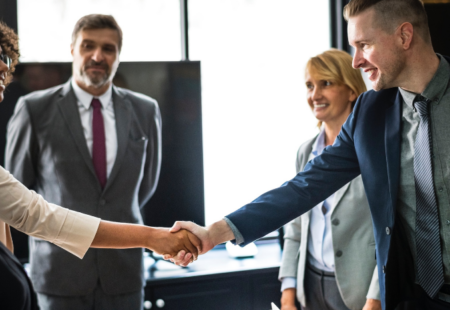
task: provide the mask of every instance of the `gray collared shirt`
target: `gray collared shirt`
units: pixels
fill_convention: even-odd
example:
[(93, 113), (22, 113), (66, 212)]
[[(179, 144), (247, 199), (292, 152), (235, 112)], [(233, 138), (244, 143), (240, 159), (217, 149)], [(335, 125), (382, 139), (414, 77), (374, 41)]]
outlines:
[[(432, 138), (432, 159), (434, 183), (439, 210), (440, 226), (440, 233), (443, 256), (445, 283), (450, 284), (450, 200), (449, 196), (450, 190), (450, 92), (449, 84), (450, 76), (450, 65), (439, 53), (440, 63), (438, 69), (429, 84), (421, 95), (427, 99), (432, 100), (430, 106)], [(420, 121), (420, 117), (413, 107), (413, 101), (418, 94), (412, 93), (399, 88), (403, 101), (401, 140), (401, 162), (399, 192), (397, 204), (397, 213), (406, 231), (407, 240), (412, 252), (414, 263), (416, 263), (415, 226), (416, 216), (416, 198), (413, 163), (414, 155), (414, 145), (417, 132)]]

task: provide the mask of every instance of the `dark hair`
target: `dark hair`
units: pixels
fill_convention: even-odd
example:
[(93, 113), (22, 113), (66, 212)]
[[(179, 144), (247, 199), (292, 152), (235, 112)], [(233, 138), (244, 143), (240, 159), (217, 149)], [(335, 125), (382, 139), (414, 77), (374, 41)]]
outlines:
[(120, 27), (112, 15), (92, 14), (91, 15), (87, 15), (79, 19), (76, 24), (73, 31), (72, 36), (72, 44), (74, 45), (77, 37), (80, 31), (87, 29), (106, 29), (104, 28), (115, 30), (117, 31), (119, 38), (118, 47), (121, 52), (123, 34)]
[(415, 29), (426, 43), (431, 43), (431, 39), (429, 31), (427, 15), (421, 0), (351, 0), (344, 8), (344, 17), (347, 21), (351, 17), (355, 16), (370, 8), (374, 9), (376, 13), (377, 25), (388, 33), (393, 33), (398, 26), (404, 22), (408, 22), (412, 24)]
[(12, 78), (12, 73), (14, 72), (16, 64), (18, 63), (19, 55), (20, 57), (18, 46), (18, 37), (14, 30), (8, 27), (4, 22), (0, 22), (0, 45), (3, 51), (3, 53), (7, 55), (11, 60), (11, 64), (9, 69), (7, 73), (7, 76), (5, 81), (5, 85), (7, 85), (11, 82)]

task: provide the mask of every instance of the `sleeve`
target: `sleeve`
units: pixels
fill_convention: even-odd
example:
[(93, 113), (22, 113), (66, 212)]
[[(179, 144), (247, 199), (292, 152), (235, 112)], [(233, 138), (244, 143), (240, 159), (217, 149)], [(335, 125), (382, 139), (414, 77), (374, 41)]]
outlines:
[(82, 258), (90, 246), (96, 234), (101, 219), (80, 213), (46, 202), (43, 197), (28, 189), (18, 181), (6, 170), (0, 167), (0, 219), (11, 226), (29, 235), (43, 239), (53, 243), (57, 245), (80, 258)]
[(297, 278), (297, 273), (299, 261), (299, 253), (301, 237), (301, 218), (299, 217), (287, 224), (285, 228), (286, 232), (284, 236), (284, 246), (281, 263), (279, 274), (279, 279), (290, 277)]
[(354, 110), (344, 125), (334, 144), (326, 148), (321, 155), (308, 162), (304, 170), (296, 175), (293, 179), (285, 183), (281, 186), (262, 195), (236, 211), (226, 216), (239, 230), (245, 241), (239, 245), (243, 246), (277, 229), (291, 220), (303, 214), (328, 197), (360, 174), (360, 170), (353, 139), (354, 131), (356, 124), (356, 113), (359, 106), (357, 102)]
[(369, 299), (374, 299), (381, 300), (379, 283), (378, 270), (377, 266), (376, 265), (374, 271), (373, 275), (369, 288), (366, 298)]
[(296, 278), (292, 277), (287, 277), (280, 279), (282, 283), (281, 288), (281, 292), (282, 292), (287, 289), (294, 288), (296, 288), (297, 282)]
[(160, 111), (156, 101), (152, 100), (151, 103), (153, 106), (153, 114), (149, 116), (150, 128), (150, 132), (147, 133), (148, 137), (148, 141), (146, 151), (146, 159), (144, 169), (144, 173), (139, 191), (139, 204), (142, 209), (155, 192), (159, 178), (161, 165), (162, 149), (161, 135), (162, 127), (162, 121)]

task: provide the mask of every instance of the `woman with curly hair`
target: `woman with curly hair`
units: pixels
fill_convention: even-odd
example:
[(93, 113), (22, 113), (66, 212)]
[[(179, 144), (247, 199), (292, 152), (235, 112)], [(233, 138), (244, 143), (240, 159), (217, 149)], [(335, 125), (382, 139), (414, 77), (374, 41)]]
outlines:
[[(6, 310), (13, 309), (29, 310), (38, 309), (36, 298), (32, 285), (20, 263), (12, 254), (13, 248), (9, 225), (29, 235), (50, 241), (82, 259), (89, 247), (104, 248), (129, 248), (144, 247), (161, 254), (171, 254), (175, 256), (181, 250), (188, 252), (184, 260), (186, 264), (196, 258), (200, 244), (199, 239), (186, 231), (171, 234), (167, 228), (155, 228), (141, 225), (102, 221), (101, 219), (67, 209), (47, 202), (39, 195), (28, 189), (18, 181), (7, 171), (0, 166), (0, 309)], [(4, 97), (4, 91), (10, 81), (19, 57), (18, 38), (12, 29), (0, 22), (0, 102)]]

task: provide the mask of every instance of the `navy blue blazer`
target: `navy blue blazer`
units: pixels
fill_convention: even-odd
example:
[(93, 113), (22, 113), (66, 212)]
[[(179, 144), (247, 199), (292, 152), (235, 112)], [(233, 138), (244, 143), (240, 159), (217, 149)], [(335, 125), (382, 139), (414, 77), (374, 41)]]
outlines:
[(369, 91), (359, 97), (352, 113), (347, 120), (333, 145), (326, 148), (322, 154), (309, 162), (303, 171), (280, 187), (262, 195), (252, 202), (227, 216), (239, 230), (245, 239), (244, 245), (273, 231), (309, 210), (356, 177), (361, 174), (372, 214), (376, 248), (376, 257), (378, 266), (381, 296), (383, 309), (393, 309), (400, 301), (413, 298), (413, 285), (415, 272), (410, 249), (405, 241), (404, 231), (398, 227), (402, 224), (396, 219), (396, 206), (399, 183), (400, 169), (402, 98), (397, 87), (377, 92)]

